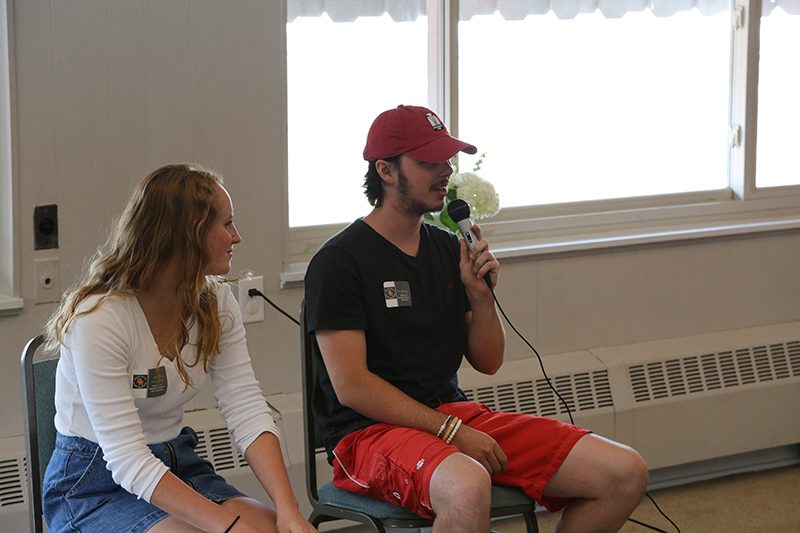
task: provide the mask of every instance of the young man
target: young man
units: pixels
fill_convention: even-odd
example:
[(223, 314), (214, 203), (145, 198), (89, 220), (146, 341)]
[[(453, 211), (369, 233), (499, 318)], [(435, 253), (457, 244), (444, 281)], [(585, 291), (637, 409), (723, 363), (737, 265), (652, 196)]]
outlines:
[(434, 521), (433, 532), (489, 532), (491, 483), (517, 486), (552, 511), (564, 508), (558, 531), (617, 531), (643, 497), (648, 477), (646, 465), (635, 451), (574, 426), (547, 418), (495, 412), (480, 404), (468, 402), (458, 386), (456, 373), (464, 356), (477, 371), (492, 374), (502, 365), (506, 337), (485, 274), (496, 288), (500, 267), (476, 225), (478, 242), (470, 253), (464, 242), (448, 232), (422, 222), (424, 213), (442, 210), (452, 169), (449, 159), (460, 151), (475, 153), (477, 148), (452, 137), (434, 112), (421, 107), (401, 106), (378, 115), (370, 129), (363, 156), (370, 164), (364, 186), (373, 210), (322, 245), (309, 265), (306, 277), (308, 328), (315, 333), (315, 356), (319, 358), (319, 392), (314, 399), (314, 413), (333, 465), (336, 486), (403, 506)]

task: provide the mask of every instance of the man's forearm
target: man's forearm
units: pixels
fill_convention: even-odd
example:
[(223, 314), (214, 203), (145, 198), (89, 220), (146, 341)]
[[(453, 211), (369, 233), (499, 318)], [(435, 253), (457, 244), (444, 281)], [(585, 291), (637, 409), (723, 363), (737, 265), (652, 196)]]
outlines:
[(505, 332), (493, 299), (489, 300), (485, 298), (476, 298), (471, 300), (472, 310), (468, 318), (468, 350), (467, 359), (474, 368), (480, 372), (494, 375), (503, 363), (505, 344)]
[(346, 406), (375, 421), (392, 425), (416, 428), (435, 434), (438, 430), (446, 416), (441, 413), (422, 404), (413, 399), (400, 390), (383, 379), (370, 372), (356, 379), (349, 379), (347, 384), (340, 387), (342, 391), (334, 384), (334, 388), (341, 403)]

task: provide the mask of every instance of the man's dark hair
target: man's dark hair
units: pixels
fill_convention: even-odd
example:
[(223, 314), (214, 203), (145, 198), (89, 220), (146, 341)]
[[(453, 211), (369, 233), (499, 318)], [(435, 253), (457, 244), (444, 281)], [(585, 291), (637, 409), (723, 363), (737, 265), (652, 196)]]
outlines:
[[(372, 206), (379, 208), (382, 204), (384, 190), (383, 189), (383, 182), (376, 168), (376, 160), (372, 160), (368, 162), (368, 170), (366, 174), (363, 186), (365, 195)], [(398, 167), (401, 155), (381, 159), (394, 166)]]

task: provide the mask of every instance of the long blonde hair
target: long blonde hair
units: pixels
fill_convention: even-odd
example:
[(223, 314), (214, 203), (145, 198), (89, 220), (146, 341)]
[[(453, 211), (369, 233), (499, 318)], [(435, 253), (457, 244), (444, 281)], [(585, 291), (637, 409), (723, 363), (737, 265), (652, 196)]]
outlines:
[[(218, 310), (217, 285), (224, 280), (205, 276), (203, 272), (207, 263), (206, 240), (217, 213), (213, 201), (214, 192), (223, 184), (222, 176), (196, 165), (177, 164), (162, 167), (149, 174), (134, 191), (123, 213), (116, 222), (105, 246), (99, 248), (83, 274), (66, 293), (61, 304), (47, 324), (47, 349), (52, 350), (63, 344), (70, 328), (78, 317), (94, 312), (108, 297), (118, 294), (133, 296), (136, 290), (149, 288), (161, 266), (165, 265), (176, 253), (182, 255), (183, 280), (179, 294), (180, 325), (178, 334), (163, 352), (176, 354), (174, 360), (182, 380), (188, 388), (192, 383), (186, 367), (192, 367), (202, 360), (204, 370), (208, 373), (211, 358), (219, 352), (221, 325)], [(181, 359), (181, 351), (189, 342), (189, 330), (196, 325), (198, 332), (195, 347), (195, 361), (188, 362)], [(78, 312), (78, 308), (89, 296), (102, 295), (90, 308)]]

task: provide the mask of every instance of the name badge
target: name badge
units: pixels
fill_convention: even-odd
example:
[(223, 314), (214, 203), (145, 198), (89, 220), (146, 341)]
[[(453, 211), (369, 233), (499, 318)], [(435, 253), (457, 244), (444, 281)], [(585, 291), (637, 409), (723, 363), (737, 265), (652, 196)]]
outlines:
[(411, 292), (409, 282), (405, 281), (385, 281), (383, 287), (386, 308), (404, 307), (408, 307), (412, 306)]
[(131, 389), (134, 398), (151, 398), (161, 396), (165, 394), (167, 390), (167, 375), (165, 366), (159, 366), (161, 367), (144, 370), (134, 370), (131, 379)]

